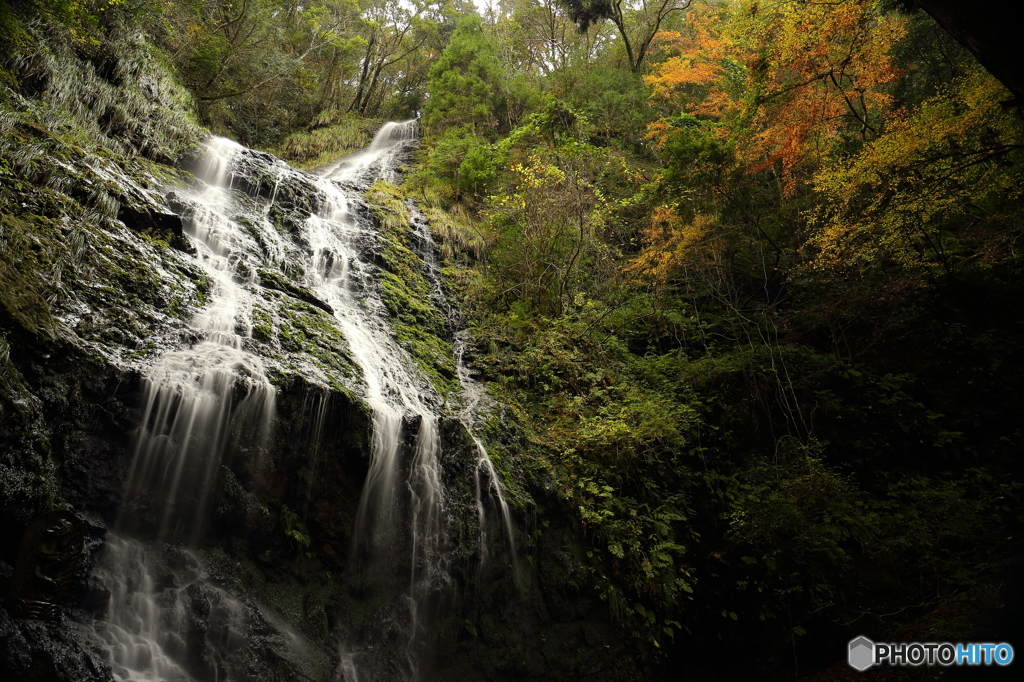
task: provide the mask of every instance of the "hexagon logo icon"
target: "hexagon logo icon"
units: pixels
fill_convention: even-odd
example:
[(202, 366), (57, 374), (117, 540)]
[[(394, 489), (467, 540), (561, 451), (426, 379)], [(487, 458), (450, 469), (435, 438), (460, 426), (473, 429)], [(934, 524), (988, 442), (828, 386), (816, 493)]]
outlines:
[(865, 637), (861, 636), (850, 641), (848, 651), (848, 662), (850, 666), (859, 671), (863, 671), (872, 666), (874, 662), (874, 643)]

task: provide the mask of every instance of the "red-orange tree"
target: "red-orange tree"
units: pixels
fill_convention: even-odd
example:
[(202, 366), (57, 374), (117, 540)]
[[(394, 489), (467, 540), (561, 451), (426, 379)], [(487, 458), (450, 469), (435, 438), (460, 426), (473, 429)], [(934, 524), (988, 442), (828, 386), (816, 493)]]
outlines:
[[(706, 263), (710, 254), (723, 252), (722, 242), (752, 232), (774, 252), (775, 267), (785, 246), (765, 225), (788, 211), (795, 217), (804, 202), (813, 173), (831, 158), (852, 152), (881, 134), (893, 99), (886, 90), (900, 76), (890, 54), (905, 32), (906, 18), (883, 12), (873, 0), (840, 0), (830, 3), (784, 0), (774, 2), (742, 1), (693, 8), (682, 31), (660, 34), (658, 44), (663, 59), (645, 80), (651, 89), (651, 103), (664, 115), (647, 132), (662, 153), (666, 168), (658, 201), (663, 202), (645, 235), (648, 247), (634, 267), (663, 278), (696, 254)], [(710, 165), (717, 170), (710, 175), (699, 169)]]

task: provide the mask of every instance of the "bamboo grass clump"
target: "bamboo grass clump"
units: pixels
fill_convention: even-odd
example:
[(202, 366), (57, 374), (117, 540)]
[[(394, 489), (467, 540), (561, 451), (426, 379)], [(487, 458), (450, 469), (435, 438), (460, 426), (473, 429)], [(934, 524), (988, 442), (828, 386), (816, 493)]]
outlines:
[(286, 137), (278, 149), (273, 150), (283, 159), (305, 165), (316, 165), (329, 163), (341, 155), (365, 148), (371, 141), (374, 133), (381, 125), (383, 121), (362, 118), (349, 114), (344, 114), (334, 111), (322, 112), (315, 118), (308, 130), (295, 132)]
[[(206, 134), (193, 118), (191, 100), (185, 90), (178, 86), (172, 73), (156, 56), (154, 50), (139, 33), (113, 34), (103, 46), (103, 60), (113, 61), (113, 67), (106, 77), (98, 71), (95, 63), (77, 56), (66, 42), (54, 39), (37, 24), (28, 29), (36, 41), (35, 49), (18, 60), (16, 65), (24, 81), (42, 88), (38, 98), (44, 109), (43, 115), (45, 127), (57, 129), (73, 127), (85, 132), (93, 142), (117, 154), (128, 156), (140, 155), (145, 158), (173, 163), (193, 148)], [(10, 120), (0, 124), (9, 129)]]
[(425, 204), (420, 209), (429, 222), (431, 230), (434, 236), (439, 239), (439, 247), (446, 260), (457, 261), (469, 254), (473, 260), (479, 260), (483, 257), (486, 247), (486, 240), (480, 232), (472, 227), (473, 222), (460, 205), (448, 211)]

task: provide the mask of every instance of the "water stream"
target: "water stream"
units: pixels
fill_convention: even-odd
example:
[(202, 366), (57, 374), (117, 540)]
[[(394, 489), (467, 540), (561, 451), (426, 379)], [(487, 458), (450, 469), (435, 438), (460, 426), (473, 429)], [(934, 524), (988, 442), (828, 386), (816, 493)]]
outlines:
[[(376, 277), (376, 265), (361, 256), (362, 245), (376, 240), (376, 227), (354, 214), (351, 187), (361, 192), (377, 179), (394, 179), (396, 160), (407, 154), (416, 140), (416, 120), (385, 124), (370, 147), (324, 170), (318, 185), (326, 198), (323, 209), (308, 220), (306, 237), (313, 255), (313, 266), (307, 270), (307, 285), (332, 306), (352, 355), (362, 369), (366, 387), (364, 398), (373, 411), (373, 456), (359, 503), (352, 549), (354, 579), (372, 584), (374, 590), (387, 590), (389, 584), (404, 585), (403, 593), (388, 618), (405, 630), (405, 672), (408, 679), (417, 679), (425, 634), (424, 610), (431, 597), (449, 586), (450, 577), (447, 564), (445, 500), (440, 476), (438, 418), (442, 401), (394, 338)], [(360, 667), (359, 646), (370, 646), (362, 641), (346, 657), (346, 675), (357, 678)], [(413, 439), (411, 458), (406, 437)]]
[[(198, 341), (159, 358), (144, 375), (143, 413), (128, 479), (128, 499), (123, 511), (131, 512), (134, 496), (154, 496), (159, 500), (161, 537), (195, 539), (206, 516), (207, 501), (214, 477), (228, 443), (233, 425), (243, 420), (254, 427), (259, 438), (265, 438), (273, 416), (275, 393), (259, 358), (243, 349), (243, 339), (252, 335), (251, 301), (236, 267), (251, 238), (227, 216), (231, 161), (241, 147), (227, 140), (215, 138), (207, 143), (206, 159), (199, 173), (205, 184), (186, 193), (195, 209), (184, 225), (197, 250), (196, 258), (209, 282), (208, 303), (189, 324)], [(117, 523), (119, 529), (131, 523), (122, 517)]]
[[(223, 456), (241, 437), (259, 445), (267, 439), (273, 418), (276, 393), (259, 358), (243, 348), (252, 331), (250, 294), (246, 290), (252, 276), (242, 277), (237, 268), (245, 253), (257, 251), (251, 236), (229, 217), (232, 161), (242, 148), (229, 140), (214, 138), (207, 142), (205, 159), (197, 172), (201, 185), (182, 191), (177, 200), (187, 202), (190, 208), (183, 222), (196, 250), (196, 260), (208, 280), (207, 304), (194, 317), (189, 326), (194, 340), (158, 358), (145, 373), (142, 419), (134, 440), (134, 452), (121, 511), (105, 549), (100, 576), (109, 593), (106, 635), (116, 680), (191, 680), (179, 663), (189, 657), (184, 633), (188, 616), (184, 594), (202, 575), (201, 569), (185, 573), (168, 568), (143, 543), (122, 534), (137, 531), (141, 525), (156, 526), (158, 539), (193, 543), (209, 517), (209, 499)], [(210, 619), (223, 621), (224, 641), (212, 651), (235, 649), (241, 628), (239, 603), (222, 591), (204, 583), (204, 589), (217, 591), (216, 605), (235, 615), (211, 614)], [(170, 586), (159, 584), (158, 571), (175, 576)], [(213, 661), (212, 670), (224, 669), (224, 662)]]
[[(255, 268), (299, 258), (296, 271), (344, 336), (348, 355), (363, 372), (351, 385), (373, 412), (372, 456), (358, 506), (345, 583), (380, 596), (373, 627), (342, 637), (336, 674), (347, 681), (418, 680), (434, 636), (429, 625), (452, 588), (449, 507), (442, 476), (440, 427), (443, 400), (395, 338), (382, 296), (374, 254), (380, 238), (375, 225), (359, 212), (363, 192), (377, 179), (396, 180), (398, 164), (416, 144), (417, 121), (385, 124), (369, 147), (311, 176), (266, 155), (258, 155), (261, 177), (272, 179), (272, 190), (259, 193), (248, 178), (235, 179), (240, 156), (256, 154), (222, 138), (208, 141), (197, 186), (175, 192), (174, 199), (196, 251), (195, 260), (207, 279), (205, 306), (192, 318), (180, 348), (163, 354), (145, 371), (143, 409), (124, 501), (98, 574), (110, 596), (106, 621), (101, 625), (117, 680), (247, 679), (243, 651), (254, 627), (276, 643), (275, 656), (293, 661), (292, 669), (314, 668), (305, 641), (266, 610), (236, 598), (210, 578), (197, 555), (183, 548), (195, 544), (210, 516), (210, 498), (222, 461), (234, 447), (258, 447), (270, 437), (277, 395), (262, 361), (252, 351)], [(481, 442), (474, 436), (478, 452), (474, 485), (483, 556), (486, 552), (486, 498), (496, 499), (515, 560), (513, 525), (502, 482)], [(280, 187), (290, 180), (316, 196), (316, 209), (306, 218), (292, 244), (285, 243), (269, 217)], [(410, 227), (438, 308), (450, 312), (429, 227), (415, 209)], [(306, 396), (311, 426), (310, 478), (315, 477), (330, 393), (325, 390)], [(463, 361), (464, 335), (456, 343), (457, 372), (467, 396), (460, 420), (471, 431), (482, 392)], [(205, 604), (207, 626), (201, 638), (194, 632), (196, 600)], [(398, 638), (400, 645), (392, 652), (375, 640)], [(134, 539), (141, 527), (150, 529), (147, 542)], [(236, 184), (250, 193), (241, 199)]]
[(513, 566), (513, 577), (518, 581), (519, 575), (518, 554), (515, 542), (514, 525), (503, 482), (475, 428), (478, 414), (489, 401), (484, 388), (474, 377), (471, 369), (465, 359), (465, 352), (469, 342), (467, 329), (455, 334), (454, 344), (457, 373), (465, 401), (459, 416), (473, 440), (477, 451), (477, 459), (474, 479), (475, 503), (479, 521), (481, 565), (488, 559), (489, 539), (486, 534), (487, 524), (485, 499), (490, 498), (496, 500), (500, 511)]

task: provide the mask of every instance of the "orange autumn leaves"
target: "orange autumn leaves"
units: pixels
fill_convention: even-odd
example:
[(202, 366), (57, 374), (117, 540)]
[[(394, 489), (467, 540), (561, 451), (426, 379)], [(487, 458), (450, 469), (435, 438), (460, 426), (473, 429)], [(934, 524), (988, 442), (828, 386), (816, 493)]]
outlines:
[(699, 214), (689, 221), (682, 221), (673, 207), (661, 206), (654, 209), (648, 226), (642, 231), (647, 246), (635, 261), (626, 268), (627, 272), (642, 273), (645, 277), (658, 282), (668, 281), (681, 269), (707, 270), (721, 264), (724, 258), (722, 241), (715, 233), (715, 222), (712, 217)]
[[(729, 91), (727, 67), (736, 54), (736, 45), (724, 31), (724, 24), (720, 16), (704, 7), (691, 11), (687, 18), (687, 32), (662, 31), (655, 37), (655, 45), (671, 55), (657, 67), (654, 73), (643, 78), (651, 90), (651, 99), (684, 106), (688, 113), (719, 119), (736, 109), (737, 102)], [(667, 129), (667, 122), (663, 119), (652, 124), (652, 131)]]
[[(794, 175), (803, 163), (816, 161), (829, 146), (828, 140), (841, 132), (867, 138), (877, 133), (879, 111), (892, 102), (884, 87), (900, 76), (889, 55), (894, 45), (904, 35), (906, 19), (882, 15), (872, 0), (841, 0), (825, 3), (785, 0), (771, 3), (742, 0), (733, 3), (697, 7), (687, 18), (686, 31), (659, 34), (661, 49), (672, 54), (646, 79), (655, 104), (669, 105), (696, 116), (730, 124), (721, 133), (735, 137), (740, 159), (752, 173), (777, 164), (791, 191), (795, 181)], [(666, 127), (654, 127), (655, 138)]]
[[(893, 101), (886, 90), (900, 75), (891, 58), (892, 48), (906, 33), (906, 18), (884, 14), (873, 0), (836, 0), (832, 2), (738, 0), (693, 7), (681, 31), (660, 33), (656, 41), (664, 58), (645, 80), (651, 90), (651, 104), (669, 114), (649, 126), (648, 137), (661, 147), (677, 130), (673, 120), (681, 112), (708, 123), (707, 133), (728, 144), (740, 169), (749, 174), (769, 171), (776, 177), (783, 196), (792, 197), (807, 187), (814, 173), (842, 140), (868, 141), (880, 135), (883, 117)], [(678, 239), (683, 239), (684, 227), (676, 238), (665, 241), (665, 208), (655, 213), (645, 236), (649, 249), (659, 249), (662, 255), (645, 254), (641, 260), (647, 264), (662, 263), (652, 270), (637, 263), (635, 267), (663, 275), (668, 272), (665, 249), (672, 242), (672, 251), (680, 255)]]
[(756, 93), (751, 120), (752, 135), (743, 155), (754, 171), (779, 163), (788, 191), (792, 193), (800, 167), (815, 168), (820, 164), (822, 155), (831, 149), (831, 140), (841, 133), (866, 139), (877, 135), (881, 114), (892, 100), (884, 88), (900, 75), (889, 57), (892, 48), (905, 32), (906, 19), (880, 16), (875, 9), (876, 4), (867, 0), (849, 0), (844, 3), (783, 3), (778, 20), (760, 24), (752, 20), (745, 22), (751, 35), (757, 36), (762, 47), (761, 68), (763, 76), (754, 76)]

